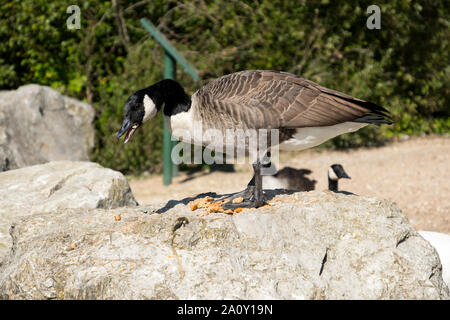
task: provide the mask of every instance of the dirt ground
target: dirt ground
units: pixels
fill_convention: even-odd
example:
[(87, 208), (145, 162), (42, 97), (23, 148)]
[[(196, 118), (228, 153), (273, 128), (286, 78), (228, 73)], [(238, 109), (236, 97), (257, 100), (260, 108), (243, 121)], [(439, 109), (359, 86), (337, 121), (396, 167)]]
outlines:
[[(339, 189), (349, 191), (362, 196), (373, 196), (386, 198), (396, 202), (412, 223), (419, 230), (428, 230), (450, 233), (450, 137), (439, 137), (418, 137), (376, 148), (365, 148), (347, 151), (332, 151), (311, 149), (306, 151), (285, 153), (280, 154), (280, 167), (289, 166), (296, 168), (306, 168), (312, 170), (311, 178), (317, 180), (316, 190), (327, 190), (327, 170), (332, 163), (341, 163), (352, 180), (343, 179), (339, 181)], [(171, 199), (176, 200), (206, 192), (229, 193), (242, 190), (250, 179), (252, 174), (250, 165), (238, 165), (234, 173), (218, 172), (199, 172), (189, 176), (182, 172), (169, 187), (162, 184), (162, 176), (150, 176), (138, 178), (129, 178), (131, 188), (138, 202), (142, 205), (164, 203)]]

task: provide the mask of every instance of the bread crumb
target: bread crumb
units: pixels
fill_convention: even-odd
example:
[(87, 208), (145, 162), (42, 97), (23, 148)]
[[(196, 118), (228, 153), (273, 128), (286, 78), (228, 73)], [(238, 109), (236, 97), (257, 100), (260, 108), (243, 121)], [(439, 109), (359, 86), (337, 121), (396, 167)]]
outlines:
[[(221, 201), (217, 201), (213, 202), (214, 198), (207, 196), (208, 197), (196, 199), (188, 203), (192, 212), (200, 208), (204, 208), (206, 214), (219, 212), (229, 214), (235, 214), (241, 212), (243, 208), (238, 208), (234, 210), (230, 209), (223, 209), (222, 205), (229, 202), (229, 198)], [(239, 203), (243, 202), (243, 197), (233, 199), (233, 203)]]
[(244, 197), (239, 197), (234, 199), (233, 198), (232, 203), (236, 204), (241, 203), (242, 203), (244, 199), (242, 198)]

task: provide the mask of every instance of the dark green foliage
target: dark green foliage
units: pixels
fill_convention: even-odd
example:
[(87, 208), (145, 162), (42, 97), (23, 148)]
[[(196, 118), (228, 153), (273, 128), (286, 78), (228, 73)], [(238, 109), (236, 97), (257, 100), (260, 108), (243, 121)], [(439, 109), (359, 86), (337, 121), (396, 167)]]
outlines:
[(194, 83), (179, 67), (178, 78), (191, 94), (207, 81), (225, 74), (246, 69), (271, 69), (287, 71), (306, 77), (323, 85), (384, 106), (393, 113), (395, 122), (393, 126), (367, 127), (357, 133), (340, 136), (325, 145), (338, 148), (380, 144), (399, 134), (447, 133), (450, 127), (449, 74), (449, 10), (444, 1), (431, 0), (415, 1), (378, 1), (377, 5), (381, 7), (381, 30), (366, 29), (367, 8), (373, 1), (315, 1), (271, 0), (249, 1), (238, 0), (216, 1), (197, 0), (171, 1), (166, 0), (140, 1), (85, 1), (77, 3), (81, 9), (81, 30), (66, 29), (67, 7), (73, 2), (33, 0), (7, 0), (0, 2), (0, 89), (12, 89), (30, 82), (53, 86), (60, 91), (91, 103), (96, 109), (96, 145), (92, 153), (92, 159), (106, 166), (126, 172), (138, 173), (146, 170), (157, 172), (161, 170), (162, 119), (161, 115), (141, 128), (126, 146), (114, 137), (120, 125), (124, 102), (130, 94), (161, 79), (163, 74), (163, 51), (139, 24), (139, 18), (146, 17), (155, 23), (176, 45), (202, 74), (202, 83)]

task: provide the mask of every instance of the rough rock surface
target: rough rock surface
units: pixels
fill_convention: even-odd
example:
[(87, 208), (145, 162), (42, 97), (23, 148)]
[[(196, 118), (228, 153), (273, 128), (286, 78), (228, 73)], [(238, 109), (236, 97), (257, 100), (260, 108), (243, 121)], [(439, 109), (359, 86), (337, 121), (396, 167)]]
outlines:
[(43, 163), (54, 160), (88, 160), (88, 151), (92, 148), (94, 141), (94, 130), (92, 124), (94, 113), (93, 108), (87, 104), (72, 98), (62, 95), (53, 89), (45, 86), (30, 84), (13, 91), (0, 91), (0, 172), (16, 168)]
[(243, 211), (235, 215), (220, 213), (205, 214), (203, 209), (191, 211), (186, 198), (184, 203), (173, 201), (156, 211), (152, 208), (121, 208), (113, 210), (65, 210), (29, 216), (12, 227), (13, 248), (0, 267), (0, 298), (7, 299), (449, 299), (449, 290), (442, 280), (440, 261), (433, 247), (418, 234), (395, 205), (385, 200), (315, 191), (288, 195), (279, 195), (271, 200), (273, 206)]
[(88, 162), (56, 161), (0, 173), (0, 257), (10, 246), (9, 229), (12, 221), (20, 217), (36, 213), (51, 212), (56, 215), (61, 210), (67, 208), (80, 208), (85, 210), (96, 208), (114, 208), (122, 206), (137, 204), (132, 194), (127, 181), (121, 173), (113, 170), (104, 168), (95, 163)]

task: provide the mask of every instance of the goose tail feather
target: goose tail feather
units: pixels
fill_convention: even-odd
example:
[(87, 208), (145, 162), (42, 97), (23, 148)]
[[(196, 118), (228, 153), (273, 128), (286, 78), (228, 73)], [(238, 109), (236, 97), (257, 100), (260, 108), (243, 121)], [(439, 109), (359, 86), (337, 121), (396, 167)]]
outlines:
[(378, 125), (385, 124), (391, 124), (393, 123), (391, 120), (379, 115), (372, 114), (368, 114), (356, 119), (351, 122), (353, 122), (366, 123)]

